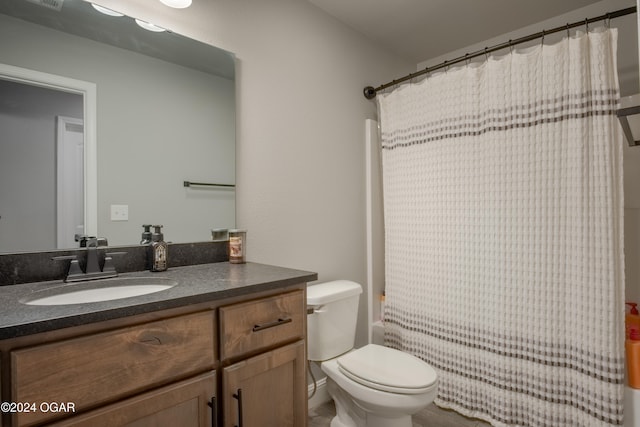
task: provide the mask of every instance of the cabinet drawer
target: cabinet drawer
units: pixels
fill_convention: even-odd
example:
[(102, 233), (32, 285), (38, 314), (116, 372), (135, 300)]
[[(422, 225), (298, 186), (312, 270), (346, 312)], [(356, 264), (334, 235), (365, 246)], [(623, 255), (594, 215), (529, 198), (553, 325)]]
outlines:
[(305, 311), (304, 291), (300, 290), (288, 293), (252, 301), (235, 304), (220, 308), (221, 354), (221, 359), (224, 360), (251, 353), (304, 337), (306, 324)]
[[(214, 367), (215, 342), (214, 313), (209, 311), (144, 324), (97, 334), (19, 350), (11, 352), (11, 397), (14, 402), (65, 402), (73, 403), (76, 412), (90, 408), (131, 395), (145, 389), (208, 370)], [(38, 411), (14, 414), (14, 425), (26, 425), (69, 414), (59, 414)]]

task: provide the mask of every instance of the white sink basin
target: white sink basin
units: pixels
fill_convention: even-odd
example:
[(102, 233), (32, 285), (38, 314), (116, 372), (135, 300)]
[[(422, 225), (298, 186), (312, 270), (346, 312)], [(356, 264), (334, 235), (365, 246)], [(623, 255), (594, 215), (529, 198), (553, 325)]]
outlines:
[(108, 301), (154, 293), (172, 288), (177, 282), (167, 278), (140, 277), (118, 278), (78, 283), (36, 292), (20, 302), (29, 305), (38, 305), (43, 306), (77, 304)]

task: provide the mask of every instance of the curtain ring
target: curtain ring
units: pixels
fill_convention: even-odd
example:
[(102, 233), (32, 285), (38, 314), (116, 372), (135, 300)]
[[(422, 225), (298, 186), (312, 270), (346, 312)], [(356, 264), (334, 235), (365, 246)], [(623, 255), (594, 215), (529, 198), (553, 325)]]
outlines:
[(611, 14), (608, 12), (606, 15), (605, 25), (607, 29), (610, 29), (611, 21)]
[(508, 42), (509, 46), (510, 54), (513, 54), (513, 48), (512, 41), (510, 38)]
[(465, 53), (464, 58), (465, 56), (465, 65), (468, 66), (470, 62), (468, 61), (470, 61), (468, 57), (469, 55), (469, 53)]
[(449, 71), (448, 70), (449, 67), (447, 63), (449, 61), (445, 60), (443, 63), (443, 66), (445, 74)]
[(484, 49), (485, 59), (488, 60), (489, 60), (488, 54), (487, 50), (488, 52), (488, 47), (485, 47)]
[(585, 18), (585, 24), (586, 32), (588, 35), (589, 31), (589, 23), (587, 18)]
[(541, 45), (542, 46), (544, 46), (544, 41), (545, 35), (546, 33), (544, 29), (542, 30)]
[(569, 23), (566, 24), (567, 38), (568, 38), (572, 37), (570, 35), (570, 27)]

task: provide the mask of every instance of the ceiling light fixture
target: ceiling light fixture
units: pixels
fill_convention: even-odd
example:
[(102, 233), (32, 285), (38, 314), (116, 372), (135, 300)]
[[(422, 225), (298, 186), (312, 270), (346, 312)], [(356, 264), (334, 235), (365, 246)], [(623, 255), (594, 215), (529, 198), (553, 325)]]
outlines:
[(145, 21), (143, 21), (139, 19), (135, 19), (135, 21), (138, 25), (146, 30), (154, 32), (162, 32), (167, 31), (163, 28), (155, 25)]
[(189, 7), (192, 3), (192, 0), (161, 0), (159, 1), (167, 6), (180, 9)]

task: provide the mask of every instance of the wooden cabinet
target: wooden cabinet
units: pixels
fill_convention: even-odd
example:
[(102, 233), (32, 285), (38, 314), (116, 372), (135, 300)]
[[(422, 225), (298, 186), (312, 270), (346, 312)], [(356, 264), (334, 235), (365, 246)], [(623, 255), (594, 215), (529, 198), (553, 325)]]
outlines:
[(305, 426), (307, 418), (306, 365), (306, 347), (304, 339), (306, 328), (306, 300), (303, 290), (220, 308), (221, 360), (235, 362), (224, 367), (222, 374), (223, 427), (260, 427), (264, 426), (295, 427)]
[(265, 426), (294, 427), (305, 426), (307, 418), (307, 398), (305, 372), (305, 344), (303, 340), (236, 363), (223, 369), (224, 427), (261, 427)]
[[(0, 341), (0, 375), (2, 379), (2, 401), (34, 405), (32, 411), (4, 412), (0, 427), (55, 425), (80, 427), (111, 426), (143, 427), (148, 426), (208, 427), (217, 425), (247, 427), (255, 426), (304, 427), (307, 419), (306, 382), (306, 313), (305, 284), (299, 284), (283, 290), (195, 304), (176, 308)], [(67, 404), (60, 410), (46, 407), (47, 404)]]

